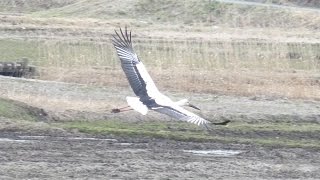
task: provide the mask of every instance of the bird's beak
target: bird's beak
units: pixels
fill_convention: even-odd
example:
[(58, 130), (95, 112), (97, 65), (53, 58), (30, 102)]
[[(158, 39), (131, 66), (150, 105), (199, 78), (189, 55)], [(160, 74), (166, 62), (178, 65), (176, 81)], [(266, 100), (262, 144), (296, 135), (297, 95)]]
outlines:
[(193, 108), (199, 110), (201, 109), (189, 103), (188, 105)]

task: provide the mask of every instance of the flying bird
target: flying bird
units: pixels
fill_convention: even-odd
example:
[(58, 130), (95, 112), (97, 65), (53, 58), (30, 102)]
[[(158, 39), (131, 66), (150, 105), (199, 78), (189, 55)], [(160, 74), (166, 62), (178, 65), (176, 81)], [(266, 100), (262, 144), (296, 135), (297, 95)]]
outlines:
[(111, 112), (116, 113), (122, 112), (130, 110), (134, 110), (144, 115), (147, 115), (148, 110), (152, 110), (169, 116), (179, 120), (185, 121), (199, 125), (203, 125), (207, 128), (206, 124), (223, 125), (227, 124), (230, 121), (226, 121), (219, 123), (213, 123), (183, 108), (184, 105), (200, 110), (199, 108), (191, 104), (187, 99), (183, 99), (177, 102), (172, 101), (171, 99), (160, 92), (140, 59), (138, 57), (133, 48), (131, 38), (131, 30), (129, 33), (126, 27), (124, 33), (120, 27), (120, 32), (115, 31), (115, 35), (113, 35), (112, 42), (116, 50), (120, 60), (122, 68), (126, 76), (133, 91), (137, 97), (126, 97), (127, 102), (129, 106), (122, 108), (112, 109)]

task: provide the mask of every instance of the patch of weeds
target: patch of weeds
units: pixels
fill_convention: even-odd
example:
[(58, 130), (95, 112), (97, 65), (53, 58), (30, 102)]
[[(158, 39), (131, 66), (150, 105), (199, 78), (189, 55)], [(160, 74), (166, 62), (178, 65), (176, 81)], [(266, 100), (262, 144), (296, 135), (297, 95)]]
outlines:
[(47, 121), (48, 119), (49, 118), (47, 113), (42, 109), (30, 106), (24, 103), (16, 101), (5, 99), (0, 98), (0, 117), (2, 117), (14, 120), (34, 121)]
[(280, 147), (299, 148), (315, 148), (320, 149), (320, 145), (319, 141), (315, 140), (306, 140), (302, 139), (298, 140), (294, 140), (286, 138), (278, 137), (280, 138), (257, 138), (253, 139), (247, 138), (240, 138), (236, 140), (237, 143), (254, 144), (271, 147)]
[(200, 141), (213, 140), (217, 138), (210, 136), (209, 137), (207, 132), (194, 125), (181, 122), (158, 122), (154, 121), (150, 122), (138, 122), (134, 123), (130, 122), (126, 122), (107, 120), (109, 121), (99, 121), (93, 122), (83, 121), (71, 122), (60, 124), (63, 128), (76, 129), (80, 131), (80, 132), (96, 134), (111, 134), (123, 136), (146, 136), (150, 137), (171, 139), (175, 140), (190, 141)]
[[(108, 120), (106, 121), (96, 121), (92, 122), (88, 121), (80, 121), (61, 123), (57, 126), (68, 129), (75, 129), (80, 132), (94, 134), (111, 134), (119, 136), (139, 137), (162, 138), (181, 141), (204, 142), (236, 143), (245, 144), (253, 144), (261, 146), (275, 147), (306, 148), (320, 148), (320, 143), (315, 140), (297, 139), (290, 139), (290, 137), (243, 137), (240, 135), (233, 135), (229, 133), (226, 137), (221, 134), (211, 133), (192, 124), (181, 122), (160, 122), (156, 121), (140, 122), (126, 122), (114, 120)], [(227, 131), (234, 129), (235, 130), (247, 132), (248, 131), (252, 131), (256, 132), (260, 129), (270, 129), (278, 126), (265, 126), (265, 124), (255, 125), (237, 123), (234, 125), (230, 125), (227, 129)], [(225, 131), (225, 127), (221, 126), (221, 129), (217, 127), (212, 131)], [(281, 129), (286, 129), (283, 124)], [(292, 130), (297, 130), (293, 128)]]
[(253, 124), (245, 123), (232, 123), (229, 127), (229, 129), (233, 130), (250, 131), (272, 131), (291, 132), (320, 132), (320, 126), (319, 124), (311, 123), (286, 123), (280, 122), (282, 123), (257, 123)]
[(27, 57), (28, 58), (32, 61), (37, 58), (38, 43), (34, 41), (27, 41), (17, 40), (7, 39), (3, 39), (1, 40), (0, 41), (0, 51), (2, 59), (4, 59), (10, 61), (14, 61), (23, 57)]

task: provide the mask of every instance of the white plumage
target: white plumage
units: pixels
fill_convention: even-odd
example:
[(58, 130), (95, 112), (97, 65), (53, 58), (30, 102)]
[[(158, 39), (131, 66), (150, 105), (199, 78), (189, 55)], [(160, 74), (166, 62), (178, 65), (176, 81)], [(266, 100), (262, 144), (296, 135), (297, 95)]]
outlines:
[(187, 110), (181, 107), (183, 105), (188, 105), (192, 107), (197, 108), (190, 104), (186, 99), (176, 102), (174, 102), (169, 98), (161, 93), (158, 89), (147, 71), (145, 67), (136, 54), (133, 49), (131, 39), (131, 32), (128, 33), (127, 29), (123, 32), (120, 28), (120, 34), (115, 30), (116, 36), (113, 36), (112, 42), (116, 50), (121, 62), (121, 65), (130, 84), (130, 85), (137, 97), (127, 97), (127, 102), (129, 106), (138, 112), (144, 115), (147, 114), (148, 110), (153, 110), (166, 115), (170, 116), (179, 120), (185, 121), (199, 125), (204, 125), (210, 122)]
[(147, 105), (146, 107), (141, 101), (140, 101), (138, 97), (126, 97), (127, 102), (130, 107), (143, 115), (146, 115), (148, 111)]

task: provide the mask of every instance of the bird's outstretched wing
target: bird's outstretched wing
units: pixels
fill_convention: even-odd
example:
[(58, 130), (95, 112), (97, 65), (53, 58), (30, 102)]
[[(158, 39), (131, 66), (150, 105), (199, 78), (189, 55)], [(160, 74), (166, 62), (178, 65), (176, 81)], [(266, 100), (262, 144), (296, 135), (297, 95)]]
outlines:
[(177, 105), (173, 102), (166, 96), (159, 92), (152, 79), (143, 64), (139, 59), (133, 49), (131, 39), (131, 32), (128, 33), (128, 31), (126, 27), (124, 33), (120, 27), (120, 32), (115, 31), (116, 35), (113, 37), (112, 41), (114, 46), (121, 61), (121, 65), (132, 88), (135, 94), (141, 98), (144, 99), (144, 98), (153, 99), (155, 104), (150, 108), (160, 113), (162, 113), (177, 119), (185, 121), (199, 125), (204, 125), (210, 123), (210, 122), (192, 113)]
[(179, 120), (185, 121), (199, 125), (204, 125), (210, 123), (210, 122), (189, 111), (177, 105), (172, 105), (174, 106), (161, 106), (153, 108), (153, 110), (167, 115), (171, 117), (175, 118)]
[(112, 41), (114, 46), (121, 61), (121, 65), (129, 82), (131, 87), (136, 95), (140, 97), (156, 97), (154, 95), (158, 94), (159, 92), (153, 81), (143, 64), (139, 59), (133, 49), (132, 45), (131, 36), (131, 32), (128, 32), (127, 28), (125, 28), (124, 33), (120, 27), (120, 32), (115, 31), (116, 35), (113, 37)]

